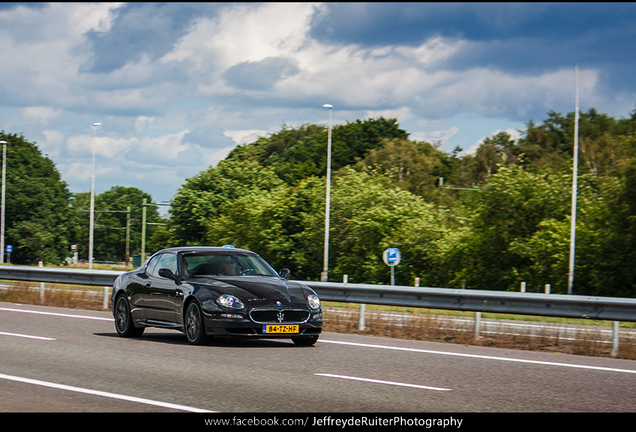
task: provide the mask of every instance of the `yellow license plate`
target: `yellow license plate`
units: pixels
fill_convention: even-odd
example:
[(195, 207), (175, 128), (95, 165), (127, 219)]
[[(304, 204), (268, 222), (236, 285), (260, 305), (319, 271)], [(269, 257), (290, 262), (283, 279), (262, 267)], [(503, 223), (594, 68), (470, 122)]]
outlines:
[(299, 331), (299, 326), (297, 325), (264, 325), (263, 328), (263, 333), (298, 333)]

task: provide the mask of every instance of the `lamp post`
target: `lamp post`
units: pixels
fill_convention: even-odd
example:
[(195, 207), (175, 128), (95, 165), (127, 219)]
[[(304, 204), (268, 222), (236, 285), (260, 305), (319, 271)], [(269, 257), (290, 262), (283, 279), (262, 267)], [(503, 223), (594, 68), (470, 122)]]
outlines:
[(579, 100), (578, 77), (578, 63), (575, 67), (575, 114), (574, 137), (573, 164), (572, 200), (571, 213), (571, 223), (570, 254), (568, 278), (568, 295), (573, 293), (574, 276), (575, 254), (576, 223), (577, 211), (577, 189), (578, 167), (579, 127)]
[(0, 220), (0, 263), (4, 263), (5, 247), (5, 240), (4, 236), (5, 232), (5, 205), (6, 183), (6, 149), (7, 141), (0, 141), (3, 146), (2, 169), (1, 201)]
[(92, 128), (93, 128), (92, 151), (91, 178), (90, 208), (89, 236), (89, 269), (92, 269), (93, 265), (93, 257), (94, 235), (94, 198), (95, 190), (94, 192), (95, 184), (95, 144), (96, 132), (97, 128), (102, 125), (99, 123), (93, 123)]
[(330, 210), (330, 199), (331, 177), (331, 153), (332, 139), (331, 135), (332, 121), (332, 110), (333, 106), (329, 104), (324, 104), (323, 107), (329, 109), (328, 141), (327, 160), (326, 185), (326, 196), (325, 219), (325, 228), (324, 249), (323, 270), (321, 274), (321, 281), (326, 282), (328, 278), (329, 241)]

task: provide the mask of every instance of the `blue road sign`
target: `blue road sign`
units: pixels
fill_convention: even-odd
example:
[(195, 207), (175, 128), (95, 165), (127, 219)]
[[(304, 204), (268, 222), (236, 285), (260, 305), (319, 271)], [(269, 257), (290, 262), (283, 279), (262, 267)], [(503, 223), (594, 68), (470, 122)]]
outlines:
[(398, 248), (387, 248), (383, 254), (383, 258), (386, 264), (391, 266), (395, 266), (399, 264), (401, 257)]
[(387, 257), (389, 262), (395, 262), (398, 260), (398, 256), (399, 252), (397, 248), (388, 248), (388, 257)]

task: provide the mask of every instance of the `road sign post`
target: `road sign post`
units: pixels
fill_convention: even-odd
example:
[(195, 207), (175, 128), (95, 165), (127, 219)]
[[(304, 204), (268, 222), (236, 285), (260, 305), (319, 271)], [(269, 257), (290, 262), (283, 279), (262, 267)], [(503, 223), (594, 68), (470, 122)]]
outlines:
[(398, 248), (389, 248), (384, 251), (383, 255), (383, 259), (385, 263), (391, 267), (391, 285), (395, 285), (395, 268), (399, 263), (401, 259), (401, 256)]

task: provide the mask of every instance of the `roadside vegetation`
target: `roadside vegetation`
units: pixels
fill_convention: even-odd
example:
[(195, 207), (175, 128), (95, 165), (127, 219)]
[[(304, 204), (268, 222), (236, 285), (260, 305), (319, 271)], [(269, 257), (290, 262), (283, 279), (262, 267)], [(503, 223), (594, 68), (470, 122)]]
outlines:
[[(390, 284), (390, 271), (381, 258), (387, 247), (399, 247), (402, 259), (396, 270), (396, 285), (412, 285), (417, 277), (421, 286), (518, 291), (524, 281), (528, 292), (542, 292), (548, 283), (552, 293), (566, 294), (569, 255), (574, 115), (550, 112), (540, 124), (530, 119), (518, 139), (503, 131), (487, 138), (470, 154), (459, 148), (449, 153), (440, 150), (442, 143), (412, 140), (394, 119), (366, 119), (335, 126), (333, 132), (329, 281), (341, 281), (345, 274), (352, 283)], [(296, 128), (282, 126), (278, 132), (234, 149), (226, 159), (186, 180), (174, 196), (167, 217), (160, 216), (154, 203), (147, 207), (146, 253), (170, 246), (231, 244), (258, 252), (276, 268), (289, 267), (295, 280), (319, 280), (322, 268), (325, 210), (325, 186), (327, 131), (323, 125), (308, 124)], [(636, 297), (636, 111), (626, 118), (617, 119), (592, 109), (581, 114), (576, 255), (574, 294), (620, 297)], [(71, 194), (51, 161), (23, 137), (3, 132), (0, 137), (8, 142), (6, 244), (13, 245), (11, 263), (57, 265), (74, 257), (70, 247), (75, 244), (79, 260), (87, 260), (88, 228), (88, 193)], [(120, 262), (140, 254), (142, 201), (152, 202), (152, 197), (138, 189), (115, 186), (96, 197), (95, 261)]]

